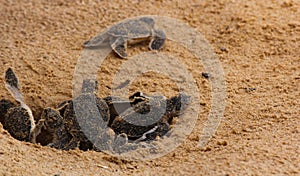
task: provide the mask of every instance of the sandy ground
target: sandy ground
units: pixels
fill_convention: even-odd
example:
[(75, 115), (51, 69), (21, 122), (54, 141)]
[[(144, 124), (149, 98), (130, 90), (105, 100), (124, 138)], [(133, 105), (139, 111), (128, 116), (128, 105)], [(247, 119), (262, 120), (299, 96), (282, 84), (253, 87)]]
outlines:
[[(72, 98), (72, 78), (76, 64), (82, 50), (82, 43), (100, 32), (110, 25), (125, 18), (143, 15), (156, 15), (167, 16), (179, 19), (193, 27), (209, 41), (217, 54), (225, 72), (227, 94), (224, 118), (213, 138), (204, 149), (197, 148), (199, 137), (210, 108), (210, 82), (201, 76), (202, 66), (195, 63), (197, 59), (187, 55), (184, 50), (168, 42), (160, 52), (179, 53), (182, 62), (186, 64), (196, 81), (200, 91), (201, 108), (195, 128), (183, 144), (174, 151), (160, 158), (149, 161), (123, 161), (102, 153), (91, 151), (60, 151), (51, 148), (15, 140), (0, 126), (0, 175), (166, 175), (300, 175), (300, 125), (299, 121), (300, 97), (300, 2), (296, 0), (274, 0), (265, 2), (258, 0), (243, 1), (227, 0), (188, 1), (183, 2), (139, 1), (122, 2), (114, 1), (29, 1), (19, 2), (0, 0), (0, 69), (2, 73), (9, 67), (13, 67), (19, 78), (25, 98), (37, 118), (44, 107), (53, 107), (61, 101)], [(138, 90), (150, 93), (158, 91), (170, 96), (178, 91), (175, 84), (166, 77), (150, 73), (138, 78), (130, 87), (131, 92)], [(109, 95), (112, 77), (120, 65), (127, 60), (122, 60), (111, 54), (103, 64), (98, 75), (101, 79), (99, 96)], [(138, 45), (129, 49), (130, 55), (142, 51), (148, 51), (147, 47)], [(0, 89), (0, 98), (12, 99), (1, 82)], [(250, 92), (244, 88), (256, 88)], [(221, 52), (220, 48), (227, 48)], [(0, 76), (0, 83), (4, 77)]]

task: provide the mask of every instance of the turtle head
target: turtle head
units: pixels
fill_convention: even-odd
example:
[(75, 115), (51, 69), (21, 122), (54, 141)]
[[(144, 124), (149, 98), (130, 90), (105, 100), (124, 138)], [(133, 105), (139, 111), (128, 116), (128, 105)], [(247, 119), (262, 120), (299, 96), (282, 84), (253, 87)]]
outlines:
[(81, 93), (96, 93), (98, 90), (98, 81), (94, 79), (86, 79), (83, 81)]
[(176, 110), (185, 110), (187, 106), (190, 102), (191, 101), (191, 97), (183, 93), (180, 93), (178, 96), (177, 102), (176, 105)]
[(45, 123), (46, 128), (49, 130), (53, 130), (57, 129), (61, 124), (62, 126), (63, 120), (63, 119), (57, 111), (51, 108), (47, 108), (43, 110), (41, 117), (41, 119), (45, 119), (44, 123)]
[(179, 93), (179, 95), (177, 96), (171, 97), (171, 98), (167, 100), (167, 109), (168, 113), (174, 114), (172, 113), (174, 113), (178, 115), (180, 115), (182, 111), (184, 111), (185, 110), (187, 106), (190, 102), (191, 97), (183, 93)]
[(150, 98), (149, 97), (144, 95), (143, 92), (135, 92), (134, 94), (129, 97), (129, 99), (131, 102), (131, 104), (137, 104), (138, 103), (146, 100)]
[(150, 17), (143, 17), (139, 19), (139, 20), (144, 22), (153, 28), (154, 26), (154, 19)]

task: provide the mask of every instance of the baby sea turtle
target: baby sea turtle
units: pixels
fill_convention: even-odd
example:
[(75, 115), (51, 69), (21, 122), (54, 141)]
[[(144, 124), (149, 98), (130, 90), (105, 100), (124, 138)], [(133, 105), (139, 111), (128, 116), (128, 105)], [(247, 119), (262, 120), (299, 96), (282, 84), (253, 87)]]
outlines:
[(138, 104), (139, 102), (148, 101), (148, 98), (145, 97), (142, 92), (137, 92), (130, 96), (129, 95), (129, 100), (124, 98), (113, 96), (108, 96), (103, 99), (107, 104), (109, 108), (110, 117), (108, 125), (110, 127), (115, 118), (124, 112), (128, 109)]
[[(64, 125), (66, 129), (72, 136), (74, 142), (79, 142), (79, 148), (92, 149), (94, 142), (103, 135), (105, 130), (108, 130), (107, 124), (110, 118), (109, 109), (105, 101), (97, 97), (95, 93), (97, 89), (97, 82), (94, 80), (84, 80), (81, 94), (70, 102), (66, 108), (64, 114)], [(104, 135), (102, 140), (108, 140), (105, 142), (109, 142), (108, 138), (104, 139)]]
[(15, 138), (19, 140), (26, 141), (30, 141), (30, 139), (35, 127), (35, 122), (32, 113), (31, 109), (25, 103), (21, 93), (20, 93), (18, 80), (15, 74), (11, 68), (8, 68), (5, 74), (5, 86), (14, 98), (19, 104), (18, 106), (14, 104), (8, 100), (1, 100), (0, 104), (1, 108), (1, 123), (3, 123), (3, 127)]
[[(43, 131), (42, 135), (48, 134), (52, 135), (52, 141), (47, 145), (59, 149), (68, 150), (78, 148), (84, 150), (88, 150), (93, 149), (93, 144), (97, 138), (99, 138), (107, 125), (106, 124), (109, 119), (109, 114), (108, 107), (105, 102), (105, 101), (95, 96), (95, 88), (97, 88), (97, 82), (93, 80), (84, 80), (81, 94), (77, 97), (71, 100), (65, 101), (59, 104), (56, 109), (50, 108), (46, 108), (43, 112), (40, 120), (37, 129), (43, 129), (39, 132)], [(98, 119), (100, 118), (99, 113), (101, 114), (102, 120)]]
[(122, 58), (127, 58), (127, 43), (135, 43), (146, 40), (150, 39), (149, 46), (150, 50), (156, 50), (160, 49), (165, 44), (166, 36), (164, 32), (160, 30), (154, 29), (154, 19), (150, 17), (140, 17), (142, 18), (128, 20), (114, 25), (103, 33), (84, 43), (83, 46), (86, 48), (93, 48), (98, 47), (102, 45), (110, 45), (114, 52)]
[(147, 97), (148, 101), (142, 101), (133, 106), (132, 108), (128, 109), (117, 117), (115, 119), (111, 125), (111, 127), (115, 132), (117, 134), (125, 133), (129, 139), (138, 141), (143, 140), (153, 140), (158, 136), (162, 137), (164, 135), (169, 131), (171, 123), (174, 117), (178, 116), (184, 111), (186, 107), (189, 102), (190, 97), (182, 93), (177, 96), (172, 97), (169, 99), (167, 99), (163, 96), (155, 96)]

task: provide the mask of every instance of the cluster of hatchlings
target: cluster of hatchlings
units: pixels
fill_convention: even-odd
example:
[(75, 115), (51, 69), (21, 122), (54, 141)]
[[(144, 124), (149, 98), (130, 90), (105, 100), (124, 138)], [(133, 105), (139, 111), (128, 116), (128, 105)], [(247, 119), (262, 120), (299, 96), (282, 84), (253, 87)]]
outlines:
[[(15, 138), (22, 141), (26, 141), (36, 143), (38, 138), (42, 138), (46, 141), (42, 144), (58, 149), (67, 150), (78, 148), (82, 150), (93, 150), (102, 151), (106, 150), (119, 152), (131, 149), (133, 150), (136, 145), (129, 145), (134, 143), (149, 142), (163, 138), (170, 130), (175, 117), (179, 116), (189, 103), (189, 96), (181, 93), (168, 99), (163, 96), (147, 96), (140, 92), (137, 92), (127, 98), (108, 96), (104, 98), (99, 98), (96, 94), (98, 86), (96, 80), (88, 79), (83, 81), (81, 93), (73, 99), (62, 102), (56, 108), (45, 108), (42, 113), (40, 118), (34, 118), (31, 110), (24, 100), (20, 91), (17, 77), (10, 67), (5, 74), (5, 86), (17, 102), (17, 104), (5, 99), (0, 100), (0, 121), (5, 129)], [(99, 47), (104, 44), (109, 44), (115, 52), (122, 58), (127, 58), (126, 50), (128, 42), (150, 39), (150, 49), (160, 49), (163, 45), (166, 39), (164, 32), (154, 29), (154, 20), (149, 17), (142, 17), (142, 18), (126, 21), (113, 26), (102, 34), (84, 43), (84, 47), (93, 49)]]

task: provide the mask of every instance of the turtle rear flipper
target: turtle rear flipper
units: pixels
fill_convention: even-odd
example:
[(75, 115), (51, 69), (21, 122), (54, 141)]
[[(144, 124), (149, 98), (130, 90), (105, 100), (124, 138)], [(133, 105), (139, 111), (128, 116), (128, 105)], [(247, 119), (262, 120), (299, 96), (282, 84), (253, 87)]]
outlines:
[(166, 36), (164, 32), (160, 30), (153, 30), (153, 35), (149, 45), (150, 50), (158, 50), (162, 48), (165, 42), (166, 38)]

